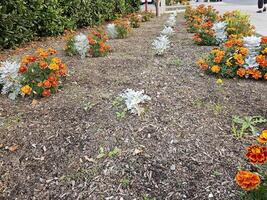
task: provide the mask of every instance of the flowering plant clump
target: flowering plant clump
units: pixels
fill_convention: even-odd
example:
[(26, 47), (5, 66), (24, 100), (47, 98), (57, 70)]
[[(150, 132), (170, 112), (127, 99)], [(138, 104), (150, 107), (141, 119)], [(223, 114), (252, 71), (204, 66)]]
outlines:
[(143, 90), (141, 91), (136, 91), (131, 89), (127, 89), (119, 96), (122, 97), (125, 102), (127, 108), (130, 112), (134, 114), (138, 114), (140, 116), (145, 110), (143, 105), (148, 101), (152, 100), (150, 99), (152, 98), (147, 95), (145, 95)]
[(244, 14), (237, 10), (225, 13), (223, 17), (219, 16), (217, 11), (211, 7), (206, 7), (203, 5), (201, 5), (196, 8), (187, 7), (185, 15), (185, 18), (187, 22), (188, 27), (188, 31), (195, 33), (194, 38), (195, 43), (199, 45), (219, 45), (224, 42), (228, 38), (234, 37), (241, 38), (245, 36), (249, 36), (253, 35), (254, 31), (254, 27), (251, 25), (249, 16), (246, 14)]
[(267, 195), (267, 161), (267, 130), (263, 130), (257, 139), (259, 143), (260, 144), (254, 144), (250, 146), (247, 148), (246, 157), (254, 167), (255, 168), (255, 172), (245, 171), (247, 170), (242, 170), (238, 172), (235, 178), (236, 184), (242, 188), (242, 189), (246, 191), (245, 196), (246, 199), (257, 199), (262, 200), (266, 199)]
[(128, 17), (130, 22), (130, 26), (133, 28), (139, 28), (141, 24), (142, 19), (142, 15), (135, 13), (133, 13), (127, 16)]
[(57, 92), (60, 85), (60, 78), (67, 76), (67, 68), (66, 64), (62, 63), (61, 59), (53, 56), (57, 51), (51, 48), (47, 50), (41, 48), (37, 50), (37, 55), (28, 55), (23, 58), (20, 65), (19, 72), (21, 76), (21, 86), (20, 90), (22, 95), (36, 96), (48, 97), (53, 93)]
[(241, 38), (245, 36), (250, 36), (254, 34), (255, 30), (254, 26), (251, 25), (250, 18), (248, 14), (243, 13), (238, 10), (233, 10), (235, 11), (230, 11), (225, 13), (223, 17), (223, 21), (227, 24), (226, 29), (227, 35), (229, 36), (233, 35), (239, 38)]
[(209, 74), (213, 74), (218, 75), (224, 77), (230, 77), (251, 78), (256, 80), (261, 79), (267, 80), (267, 64), (266, 57), (267, 49), (264, 51), (267, 46), (266, 42), (265, 37), (260, 38), (253, 36), (249, 37), (245, 37), (242, 39), (238, 39), (234, 37), (225, 42), (223, 46), (219, 48), (214, 49), (207, 55), (201, 58), (197, 63), (201, 69), (205, 71)]
[(204, 28), (204, 30), (206, 26), (203, 27), (203, 24), (208, 23), (209, 23), (212, 28), (213, 23), (219, 20), (220, 18), (217, 11), (212, 7), (211, 6), (199, 5), (198, 7), (194, 8), (193, 8), (190, 6), (187, 7), (185, 13), (185, 15), (186, 23), (188, 27), (188, 31), (192, 33), (197, 33), (200, 28)]
[(140, 14), (142, 18), (141, 19), (142, 22), (146, 22), (152, 20), (150, 19), (155, 17), (155, 14), (151, 12), (146, 11), (148, 12), (145, 11), (143, 12), (138, 13)]
[(161, 32), (162, 35), (170, 36), (174, 34), (174, 31), (172, 27), (169, 27), (165, 26), (163, 30)]
[(108, 41), (108, 36), (102, 31), (93, 31), (88, 37), (88, 39), (90, 47), (90, 53), (93, 57), (97, 57), (106, 56), (108, 53), (110, 49), (110, 46), (105, 43)]
[(117, 34), (117, 38), (122, 39), (127, 37), (131, 31), (131, 28), (130, 23), (128, 19), (118, 19), (114, 21), (114, 23), (116, 27)]
[(71, 56), (74, 55), (78, 54), (82, 57), (80, 58), (85, 58), (88, 53), (89, 49), (89, 46), (87, 38), (85, 34), (79, 33), (81, 34), (75, 35), (77, 36), (72, 36), (67, 40), (67, 44), (65, 48), (66, 53)]
[(13, 100), (15, 99), (20, 92), (20, 91), (21, 83), (20, 85), (21, 78), (19, 72), (21, 70), (23, 70), (23, 68), (20, 68), (20, 64), (18, 62), (12, 61), (7, 61), (0, 63), (0, 85), (2, 85), (1, 94), (8, 94), (9, 98)]
[(156, 38), (152, 44), (153, 45), (153, 49), (155, 50), (156, 55), (163, 55), (166, 50), (170, 47), (170, 42), (167, 36), (165, 35), (161, 35), (161, 36)]

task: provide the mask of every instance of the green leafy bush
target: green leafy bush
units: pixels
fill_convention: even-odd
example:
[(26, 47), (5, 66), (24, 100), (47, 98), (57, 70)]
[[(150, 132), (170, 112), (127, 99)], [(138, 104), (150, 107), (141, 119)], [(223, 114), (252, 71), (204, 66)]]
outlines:
[(13, 47), (21, 43), (32, 40), (34, 37), (56, 35), (63, 33), (65, 29), (74, 29), (80, 27), (97, 25), (107, 20), (111, 20), (115, 19), (119, 16), (124, 15), (139, 10), (140, 0), (3, 0), (0, 5), (0, 49)]

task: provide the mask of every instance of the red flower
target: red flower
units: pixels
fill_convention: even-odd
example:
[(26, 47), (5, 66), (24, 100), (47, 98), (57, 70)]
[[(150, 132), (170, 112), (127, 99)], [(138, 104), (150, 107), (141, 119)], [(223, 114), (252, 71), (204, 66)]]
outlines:
[(266, 162), (267, 158), (267, 147), (256, 145), (252, 145), (247, 148), (247, 152), (246, 156), (250, 161), (251, 162), (255, 164), (264, 164)]
[(23, 73), (27, 72), (28, 68), (25, 66), (20, 66), (19, 71), (19, 73)]
[(51, 94), (49, 90), (45, 90), (42, 92), (42, 96), (45, 97), (49, 97)]

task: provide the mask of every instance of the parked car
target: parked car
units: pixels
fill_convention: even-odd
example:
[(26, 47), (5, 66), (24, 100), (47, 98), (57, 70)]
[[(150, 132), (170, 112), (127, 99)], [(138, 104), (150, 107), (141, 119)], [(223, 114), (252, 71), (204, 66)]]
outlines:
[[(154, 2), (154, 0), (147, 0), (147, 1), (149, 4), (153, 4)], [(144, 4), (146, 2), (145, 0), (141, 0), (141, 4)]]

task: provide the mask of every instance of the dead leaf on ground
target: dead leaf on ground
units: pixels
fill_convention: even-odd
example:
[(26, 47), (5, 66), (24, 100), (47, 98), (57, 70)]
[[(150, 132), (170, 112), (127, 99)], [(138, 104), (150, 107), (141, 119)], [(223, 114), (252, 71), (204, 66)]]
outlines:
[(19, 146), (19, 145), (16, 144), (8, 148), (9, 151), (14, 152), (18, 150)]

